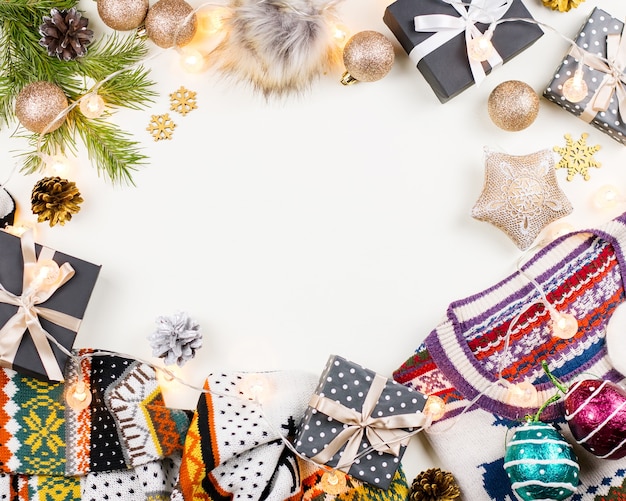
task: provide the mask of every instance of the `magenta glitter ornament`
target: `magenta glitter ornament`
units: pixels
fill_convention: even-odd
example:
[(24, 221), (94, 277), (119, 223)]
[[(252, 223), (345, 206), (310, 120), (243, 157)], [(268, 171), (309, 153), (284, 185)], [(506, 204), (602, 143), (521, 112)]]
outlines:
[(565, 397), (565, 417), (574, 438), (583, 447), (596, 456), (603, 459), (618, 459), (626, 456), (626, 391), (619, 386), (609, 381), (591, 380), (583, 380), (578, 382), (569, 389)]

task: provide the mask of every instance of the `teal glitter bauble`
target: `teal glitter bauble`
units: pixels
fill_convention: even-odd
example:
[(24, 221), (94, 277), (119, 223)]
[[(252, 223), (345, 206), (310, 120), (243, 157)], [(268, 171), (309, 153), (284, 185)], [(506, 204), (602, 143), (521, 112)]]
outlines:
[(579, 481), (579, 464), (570, 444), (566, 442), (562, 435), (551, 424), (540, 422), (531, 422), (517, 428), (511, 440), (507, 445), (504, 461), (504, 466), (514, 491), (519, 498), (525, 501), (547, 500), (547, 499), (560, 501), (566, 499), (576, 492)]

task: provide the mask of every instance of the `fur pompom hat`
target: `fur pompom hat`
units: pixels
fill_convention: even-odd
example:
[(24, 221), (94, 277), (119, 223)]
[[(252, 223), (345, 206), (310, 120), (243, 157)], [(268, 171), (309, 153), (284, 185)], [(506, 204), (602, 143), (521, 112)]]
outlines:
[(278, 96), (305, 90), (313, 80), (331, 69), (341, 61), (341, 47), (333, 40), (332, 31), (336, 19), (335, 10), (336, 0), (233, 0), (230, 5), (231, 15), (224, 20), (225, 35), (212, 54), (218, 70), (227, 76), (239, 81), (247, 82), (267, 97)]

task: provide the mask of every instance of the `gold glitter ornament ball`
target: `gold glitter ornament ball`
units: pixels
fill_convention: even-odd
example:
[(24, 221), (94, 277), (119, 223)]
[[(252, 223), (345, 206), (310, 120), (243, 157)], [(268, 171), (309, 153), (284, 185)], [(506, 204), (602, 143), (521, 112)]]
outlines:
[(194, 14), (186, 19), (194, 10), (188, 3), (183, 0), (159, 0), (149, 9), (145, 19), (145, 27), (147, 35), (155, 44), (162, 48), (168, 48), (174, 46), (180, 47), (189, 43), (194, 37), (197, 27), (197, 16)]
[(68, 106), (68, 100), (62, 89), (53, 83), (46, 81), (38, 81), (26, 85), (18, 94), (16, 98), (15, 109), (15, 113), (21, 125), (32, 132), (38, 133), (49, 132), (56, 130), (65, 122), (65, 115), (55, 120)]
[(537, 94), (529, 85), (524, 82), (515, 80), (511, 80), (503, 82), (494, 88), (488, 99), (488, 112), (491, 119), (498, 127), (507, 131), (519, 131), (524, 129), (531, 125), (537, 117), (539, 109), (539, 98)]
[(368, 82), (378, 81), (388, 74), (392, 67), (395, 58), (393, 44), (383, 35), (375, 31), (362, 31), (352, 36), (345, 45), (343, 52), (343, 60), (346, 70), (341, 80), (342, 83), (347, 85), (357, 81)]
[(143, 22), (148, 12), (149, 4), (149, 0), (97, 0), (97, 9), (100, 17), (107, 26), (115, 30), (122, 31), (128, 31), (138, 28)]

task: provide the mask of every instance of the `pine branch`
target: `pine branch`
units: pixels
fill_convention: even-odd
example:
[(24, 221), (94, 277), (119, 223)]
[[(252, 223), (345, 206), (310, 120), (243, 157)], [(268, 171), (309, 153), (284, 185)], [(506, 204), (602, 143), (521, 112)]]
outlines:
[(42, 11), (49, 11), (55, 7), (61, 9), (68, 9), (76, 4), (76, 0), (39, 0), (35, 1), (29, 0), (0, 0), (0, 20), (12, 20), (16, 21), (29, 15), (37, 15)]
[(16, 133), (16, 137), (27, 137), (30, 145), (32, 149), (28, 152), (17, 155), (23, 157), (23, 163), (20, 170), (28, 174), (44, 171), (45, 167), (45, 156), (51, 156), (57, 154), (65, 154), (69, 151), (74, 154), (77, 152), (76, 143), (73, 132), (72, 119), (73, 112), (71, 111), (63, 124), (57, 129), (45, 135), (35, 134), (20, 135)]
[[(46, 49), (39, 44), (39, 27), (52, 8), (68, 9), (76, 5), (76, 0), (0, 0), (0, 110), (0, 129), (15, 119), (14, 102), (23, 87), (32, 82), (42, 80), (54, 83), (62, 89), (70, 102), (76, 102), (95, 83), (101, 83), (97, 89), (109, 107), (120, 107), (138, 110), (144, 108), (157, 94), (150, 89), (155, 83), (148, 78), (148, 71), (139, 65), (149, 51), (145, 39), (131, 36), (120, 36), (116, 33), (91, 43), (86, 56), (69, 61), (63, 61), (48, 55)], [(21, 155), (24, 159), (22, 171), (30, 173), (42, 170), (44, 166), (43, 156), (76, 149), (76, 140), (79, 136), (85, 145), (89, 156), (100, 174), (106, 174), (112, 182), (125, 182), (133, 184), (131, 173), (148, 158), (139, 151), (139, 144), (117, 126), (108, 122), (105, 117), (98, 119), (87, 119), (75, 108), (69, 111), (64, 124), (53, 132), (43, 135), (27, 134), (32, 150)]]
[(96, 41), (89, 47), (89, 52), (87, 57), (70, 62), (70, 64), (76, 72), (89, 77), (96, 81), (101, 81), (111, 74), (129, 67), (138, 63), (145, 57), (148, 51), (147, 45), (143, 39), (132, 36), (119, 37), (117, 34), (113, 34), (103, 39)]
[(134, 184), (132, 177), (132, 171), (136, 171), (138, 167), (144, 164), (148, 157), (139, 152), (139, 143), (132, 140), (130, 134), (121, 130), (114, 124), (102, 119), (87, 119), (76, 113), (76, 130), (81, 137), (87, 149), (89, 157), (94, 161), (99, 175), (106, 174), (113, 183), (120, 183)]
[(122, 73), (106, 82), (101, 86), (98, 92), (108, 105), (127, 108), (137, 110), (144, 109), (148, 104), (153, 102), (153, 98), (158, 94), (149, 88), (154, 85), (154, 82), (148, 79), (149, 71), (142, 68)]

